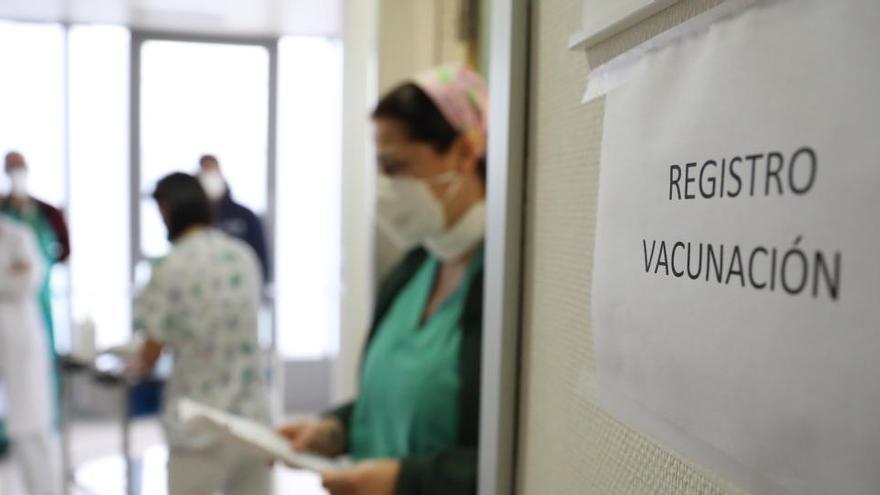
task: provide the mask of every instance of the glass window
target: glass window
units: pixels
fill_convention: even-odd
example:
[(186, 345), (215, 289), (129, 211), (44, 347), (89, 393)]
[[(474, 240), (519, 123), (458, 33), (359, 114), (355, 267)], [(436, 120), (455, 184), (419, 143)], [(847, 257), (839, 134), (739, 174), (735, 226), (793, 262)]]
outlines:
[[(64, 116), (65, 91), (64, 78), (64, 56), (65, 34), (62, 26), (54, 24), (35, 24), (0, 21), (0, 65), (3, 69), (3, 75), (0, 79), (0, 158), (13, 149), (24, 155), (29, 165), (28, 187), (32, 195), (63, 210), (67, 207), (65, 155)], [(50, 281), (57, 348), (64, 350), (69, 346), (68, 272), (64, 265), (53, 270)], [(6, 175), (0, 171), (0, 193), (7, 194), (9, 187)]]
[(312, 359), (335, 356), (338, 348), (341, 262), (341, 195), (342, 43), (336, 40), (310, 37), (289, 36), (282, 39), (279, 46), (279, 95), (278, 160), (276, 189), (277, 203), (276, 249), (276, 303), (279, 352), (286, 359)]
[(168, 248), (163, 225), (150, 195), (159, 179), (169, 173), (177, 171), (193, 173), (197, 170), (199, 156), (208, 153), (217, 156), (232, 193), (237, 200), (260, 214), (267, 209), (267, 156), (269, 69), (269, 53), (264, 47), (254, 46), (152, 40), (144, 43), (141, 50), (141, 99), (140, 106), (141, 128), (141, 248), (147, 257), (162, 256)]
[(73, 26), (69, 34), (70, 207), (69, 211), (72, 245), (71, 267), (73, 316), (76, 322), (92, 321), (95, 325), (97, 346), (101, 348), (125, 343), (130, 336), (130, 246), (128, 94), (129, 88), (129, 33), (125, 28), (113, 26)]
[[(0, 156), (11, 150), (21, 151), (30, 164), (29, 186), (33, 195), (56, 206), (62, 206), (66, 203), (64, 155), (64, 31), (61, 26), (53, 24), (31, 24), (0, 21), (0, 65), (3, 75), (0, 79)], [(0, 173), (0, 191), (8, 191), (7, 177)]]

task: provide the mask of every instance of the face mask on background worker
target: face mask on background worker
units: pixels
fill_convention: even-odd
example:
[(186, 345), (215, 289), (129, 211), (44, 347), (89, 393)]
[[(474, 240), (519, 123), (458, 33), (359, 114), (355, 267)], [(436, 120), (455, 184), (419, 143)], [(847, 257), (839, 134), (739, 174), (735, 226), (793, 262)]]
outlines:
[(10, 183), (10, 192), (12, 196), (19, 198), (27, 197), (28, 193), (28, 183), (27, 185), (28, 174), (25, 169), (16, 169), (9, 172)]
[(199, 180), (208, 197), (212, 201), (217, 201), (222, 198), (226, 191), (226, 184), (222, 174), (216, 171), (211, 170), (207, 171), (199, 172)]

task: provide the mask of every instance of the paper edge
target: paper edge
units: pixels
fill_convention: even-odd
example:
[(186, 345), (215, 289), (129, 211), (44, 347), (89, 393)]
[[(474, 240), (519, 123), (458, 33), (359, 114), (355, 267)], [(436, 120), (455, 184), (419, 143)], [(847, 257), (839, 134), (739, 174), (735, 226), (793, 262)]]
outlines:
[(635, 73), (639, 63), (649, 54), (665, 48), (679, 41), (684, 38), (701, 34), (709, 29), (713, 25), (719, 22), (730, 19), (759, 4), (764, 5), (781, 0), (726, 0), (726, 1), (632, 48), (604, 63), (590, 71), (585, 92), (581, 103), (586, 104), (605, 96), (610, 92), (627, 82)]

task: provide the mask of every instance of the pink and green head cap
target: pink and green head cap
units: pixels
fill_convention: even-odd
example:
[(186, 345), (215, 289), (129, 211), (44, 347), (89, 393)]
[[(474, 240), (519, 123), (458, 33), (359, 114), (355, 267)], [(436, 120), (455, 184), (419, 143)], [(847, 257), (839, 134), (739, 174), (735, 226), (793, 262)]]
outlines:
[(416, 76), (413, 82), (428, 96), (453, 128), (465, 135), (472, 141), (481, 155), (485, 153), (488, 127), (488, 113), (489, 99), (487, 85), (481, 76), (468, 66), (461, 64), (450, 64), (431, 69)]

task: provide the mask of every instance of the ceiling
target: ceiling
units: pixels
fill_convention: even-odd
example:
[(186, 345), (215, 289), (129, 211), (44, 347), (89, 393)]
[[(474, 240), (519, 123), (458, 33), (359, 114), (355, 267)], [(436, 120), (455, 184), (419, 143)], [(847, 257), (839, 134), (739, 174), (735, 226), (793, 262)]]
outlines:
[(339, 37), (341, 32), (342, 0), (0, 0), (0, 19), (48, 22), (97, 23), (123, 24), (137, 29), (235, 36), (273, 36), (287, 34)]

